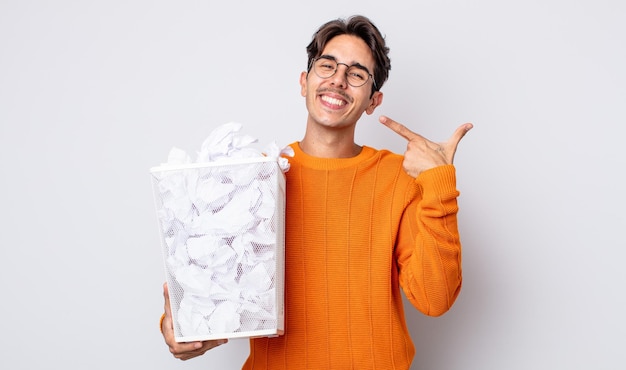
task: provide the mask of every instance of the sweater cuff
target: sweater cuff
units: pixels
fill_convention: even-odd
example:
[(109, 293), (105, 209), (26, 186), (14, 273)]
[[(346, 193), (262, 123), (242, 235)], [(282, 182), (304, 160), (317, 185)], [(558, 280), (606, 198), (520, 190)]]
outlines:
[(454, 165), (443, 165), (421, 172), (415, 180), (425, 193), (433, 192), (436, 194), (448, 194), (452, 192), (458, 194), (456, 187), (456, 173)]

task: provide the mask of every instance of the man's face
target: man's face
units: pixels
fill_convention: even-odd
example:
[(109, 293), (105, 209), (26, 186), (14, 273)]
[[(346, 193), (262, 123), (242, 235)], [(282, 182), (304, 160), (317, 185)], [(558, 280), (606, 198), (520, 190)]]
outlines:
[(354, 87), (349, 84), (346, 77), (346, 66), (358, 65), (363, 66), (373, 73), (375, 65), (371, 52), (363, 40), (355, 36), (349, 35), (339, 35), (330, 40), (325, 47), (321, 54), (335, 59), (339, 64), (336, 73), (330, 77), (325, 79), (318, 77), (312, 67), (309, 73), (303, 72), (300, 79), (301, 93), (306, 99), (306, 104), (309, 115), (308, 123), (321, 125), (336, 128), (353, 127), (364, 111), (370, 115), (382, 101), (382, 93), (377, 91), (371, 96), (373, 82), (371, 78), (362, 86)]

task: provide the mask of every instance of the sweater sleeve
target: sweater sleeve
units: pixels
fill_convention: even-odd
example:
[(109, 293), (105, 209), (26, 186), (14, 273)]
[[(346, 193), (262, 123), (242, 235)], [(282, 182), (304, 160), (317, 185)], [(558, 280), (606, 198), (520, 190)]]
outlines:
[(399, 271), (399, 281), (407, 297), (414, 307), (428, 316), (440, 316), (449, 310), (458, 296), (462, 284), (461, 247), (457, 224), (457, 198), (459, 194), (456, 185), (455, 168), (451, 165), (445, 165), (422, 172), (415, 181), (417, 185), (417, 194), (413, 193), (402, 217), (396, 247), (396, 255)]

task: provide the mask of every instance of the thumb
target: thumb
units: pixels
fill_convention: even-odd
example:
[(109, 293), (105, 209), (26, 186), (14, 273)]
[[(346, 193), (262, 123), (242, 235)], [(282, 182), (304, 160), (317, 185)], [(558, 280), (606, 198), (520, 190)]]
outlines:
[(452, 145), (456, 151), (456, 149), (460, 141), (467, 133), (467, 132), (473, 128), (473, 124), (471, 123), (465, 123), (458, 127), (453, 134), (449, 140), (448, 143), (452, 144)]
[(164, 283), (163, 286), (163, 293), (165, 302), (164, 307), (165, 313), (167, 317), (171, 318), (171, 311), (170, 302), (169, 291), (167, 283)]
[(465, 136), (467, 132), (473, 128), (473, 123), (465, 123), (458, 127), (445, 145), (447, 149), (446, 152), (450, 153), (451, 156), (450, 161), (452, 163), (454, 159), (458, 145), (461, 139)]

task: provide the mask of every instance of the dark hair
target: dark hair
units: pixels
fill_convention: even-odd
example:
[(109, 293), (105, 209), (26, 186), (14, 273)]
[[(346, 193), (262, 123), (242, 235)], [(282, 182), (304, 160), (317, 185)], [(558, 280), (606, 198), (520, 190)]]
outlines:
[(388, 57), (389, 49), (386, 45), (384, 38), (376, 26), (365, 16), (356, 15), (345, 19), (340, 18), (328, 22), (321, 26), (313, 36), (312, 40), (306, 49), (308, 54), (307, 71), (309, 70), (313, 59), (320, 56), (324, 48), (329, 41), (336, 36), (347, 34), (359, 37), (367, 44), (371, 51), (375, 61), (375, 69), (373, 73), (376, 84), (372, 89), (372, 93), (380, 89), (388, 78), (389, 72), (391, 68), (390, 62), (390, 58)]

